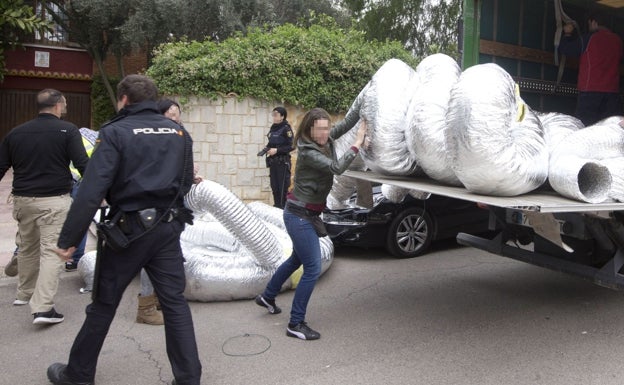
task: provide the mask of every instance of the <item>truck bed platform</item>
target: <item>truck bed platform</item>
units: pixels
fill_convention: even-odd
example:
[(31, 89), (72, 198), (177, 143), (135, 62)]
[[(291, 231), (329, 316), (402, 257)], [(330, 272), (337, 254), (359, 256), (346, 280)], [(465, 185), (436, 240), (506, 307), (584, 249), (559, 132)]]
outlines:
[(463, 200), (481, 203), (492, 206), (521, 210), (548, 213), (577, 212), (617, 211), (624, 210), (624, 203), (614, 202), (599, 203), (597, 204), (578, 201), (566, 198), (553, 191), (540, 190), (517, 196), (506, 197), (482, 195), (469, 192), (466, 188), (446, 185), (432, 179), (424, 177), (386, 176), (369, 171), (354, 171), (348, 170), (343, 174), (346, 176), (416, 190)]
[[(612, 218), (612, 212), (624, 210), (624, 203), (603, 203), (595, 204), (577, 201), (563, 197), (555, 192), (542, 190), (512, 197), (489, 196), (472, 193), (462, 187), (449, 186), (425, 177), (384, 176), (373, 172), (347, 171), (344, 175), (373, 182), (382, 183), (468, 201), (486, 204), (490, 212), (491, 223), (504, 224), (503, 227), (493, 226), (498, 233), (492, 239), (465, 233), (459, 233), (456, 239), (459, 244), (473, 247), (538, 266), (573, 275), (590, 281), (598, 285), (618, 290), (624, 290), (624, 229), (619, 221)], [(514, 222), (510, 224), (505, 213), (518, 210), (528, 212), (520, 217), (530, 217), (528, 225), (535, 233), (534, 237), (540, 237), (561, 248), (567, 247), (562, 240), (560, 223), (555, 220), (554, 216), (593, 217), (600, 217), (606, 232), (610, 233), (615, 245), (613, 254), (597, 259), (582, 249), (577, 252), (568, 247), (567, 252), (555, 252), (547, 248), (542, 252), (536, 249), (535, 243), (527, 249), (521, 246), (515, 234)], [(573, 227), (581, 227), (577, 222)], [(587, 230), (582, 230), (583, 235)]]

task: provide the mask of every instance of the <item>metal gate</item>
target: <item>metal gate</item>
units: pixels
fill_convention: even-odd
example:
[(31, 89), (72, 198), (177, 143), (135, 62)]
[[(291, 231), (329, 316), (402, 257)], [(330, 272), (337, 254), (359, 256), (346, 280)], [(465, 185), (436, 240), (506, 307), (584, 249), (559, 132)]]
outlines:
[[(3, 138), (13, 127), (30, 120), (37, 116), (36, 94), (40, 91), (28, 90), (0, 89), (0, 138)], [(91, 115), (91, 108), (90, 95), (81, 93), (64, 93), (67, 100), (67, 115), (62, 118), (72, 123), (79, 127), (90, 127)]]

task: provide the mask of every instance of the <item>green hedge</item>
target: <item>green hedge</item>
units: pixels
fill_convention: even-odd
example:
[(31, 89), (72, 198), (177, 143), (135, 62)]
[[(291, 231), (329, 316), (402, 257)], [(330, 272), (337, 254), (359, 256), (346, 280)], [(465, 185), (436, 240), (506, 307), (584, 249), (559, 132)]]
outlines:
[(240, 97), (252, 97), (265, 100), (276, 100), (306, 108), (321, 107), (331, 112), (343, 112), (347, 110), (357, 95), (383, 63), (392, 58), (400, 59), (415, 67), (418, 60), (398, 42), (388, 42), (366, 41), (362, 32), (351, 29), (346, 31), (325, 20), (329, 26), (313, 25), (307, 28), (288, 24), (271, 29), (253, 29), (245, 35), (239, 34), (218, 43), (213, 41), (168, 43), (157, 48), (152, 64), (146, 73), (156, 81), (161, 93), (188, 96), (214, 97), (234, 93)]

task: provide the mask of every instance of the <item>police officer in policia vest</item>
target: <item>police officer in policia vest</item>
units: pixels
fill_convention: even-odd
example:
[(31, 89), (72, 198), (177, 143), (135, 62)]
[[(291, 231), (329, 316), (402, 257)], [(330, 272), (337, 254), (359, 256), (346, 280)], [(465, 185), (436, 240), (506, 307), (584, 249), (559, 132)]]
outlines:
[(274, 206), (283, 209), (286, 203), (286, 197), (291, 181), (291, 158), (290, 153), (293, 149), (293, 134), (292, 129), (289, 123), (286, 119), (287, 115), (287, 110), (283, 107), (275, 107), (271, 114), (273, 123), (267, 136), (268, 140), (268, 144), (258, 155), (266, 154), (266, 165), (269, 169), (270, 183), (274, 200)]
[[(97, 143), (80, 188), (68, 214), (59, 238), (57, 254), (66, 260), (70, 259), (73, 252), (105, 197), (111, 208), (109, 216), (131, 242), (127, 247), (113, 248), (113, 242), (105, 242), (98, 257), (99, 265), (96, 271), (93, 300), (86, 308), (86, 318), (72, 346), (67, 364), (55, 363), (48, 368), (48, 377), (53, 384), (93, 384), (98, 357), (116, 310), (126, 288), (144, 267), (160, 301), (165, 323), (167, 353), (177, 385), (200, 385), (201, 369), (190, 310), (184, 297), (185, 279), (180, 241), (185, 222), (192, 223), (192, 213), (183, 207), (183, 197), (190, 189), (193, 179), (192, 142), (188, 133), (178, 124), (159, 113), (157, 106), (158, 90), (150, 78), (140, 75), (128, 75), (117, 86), (118, 115), (100, 129)], [(130, 384), (132, 373), (127, 373)]]

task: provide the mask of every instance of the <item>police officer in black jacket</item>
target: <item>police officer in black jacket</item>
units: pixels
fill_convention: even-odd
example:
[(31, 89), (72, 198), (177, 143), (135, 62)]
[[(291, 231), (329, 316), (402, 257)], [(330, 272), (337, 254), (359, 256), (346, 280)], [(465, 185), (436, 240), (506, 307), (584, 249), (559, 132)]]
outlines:
[(293, 132), (291, 127), (286, 119), (287, 113), (285, 107), (275, 107), (272, 112), (273, 123), (268, 134), (268, 143), (261, 153), (266, 153), (266, 165), (269, 169), (271, 187), (274, 199), (274, 206), (283, 209), (286, 202), (286, 196), (291, 180), (291, 158), (290, 153), (293, 149)]
[[(143, 267), (148, 273), (160, 302), (164, 317), (167, 351), (175, 379), (174, 385), (200, 385), (201, 369), (190, 310), (183, 295), (185, 284), (183, 261), (179, 240), (185, 222), (193, 218), (183, 206), (183, 196), (189, 191), (193, 178), (192, 142), (188, 133), (176, 123), (160, 114), (157, 108), (158, 91), (151, 79), (141, 75), (128, 75), (118, 84), (117, 91), (119, 113), (113, 120), (102, 126), (97, 143), (79, 191), (71, 207), (59, 239), (57, 252), (61, 258), (69, 259), (105, 197), (111, 208), (109, 217), (116, 219), (118, 228), (131, 242), (127, 247), (114, 249), (112, 242), (105, 242), (98, 257), (93, 300), (86, 308), (86, 319), (73, 344), (67, 365), (56, 363), (48, 367), (48, 377), (53, 384), (93, 384), (98, 357), (118, 305), (126, 288)], [(132, 382), (130, 372), (127, 383)]]

